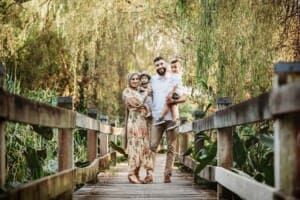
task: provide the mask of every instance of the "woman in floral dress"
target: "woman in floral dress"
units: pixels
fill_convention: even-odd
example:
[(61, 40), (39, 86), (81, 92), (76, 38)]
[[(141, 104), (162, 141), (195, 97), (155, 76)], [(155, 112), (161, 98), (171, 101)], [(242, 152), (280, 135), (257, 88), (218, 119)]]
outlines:
[[(144, 103), (149, 91), (144, 94), (139, 93), (138, 89), (140, 81), (138, 73), (130, 73), (128, 76), (128, 86), (123, 92), (123, 99), (127, 108), (128, 114), (127, 112), (126, 129), (127, 141), (128, 159), (129, 171), (128, 178), (131, 183), (150, 183), (153, 181), (152, 174), (153, 167), (152, 154), (150, 149), (149, 140), (149, 130), (147, 127), (147, 122), (145, 117), (147, 113)], [(143, 181), (140, 180), (139, 175), (139, 171), (142, 166), (147, 170), (147, 175)]]

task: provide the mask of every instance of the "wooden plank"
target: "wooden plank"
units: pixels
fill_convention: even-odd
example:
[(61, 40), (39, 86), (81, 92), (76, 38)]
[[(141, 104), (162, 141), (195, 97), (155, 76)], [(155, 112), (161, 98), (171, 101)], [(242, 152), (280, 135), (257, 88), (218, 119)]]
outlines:
[(189, 134), (179, 134), (177, 138), (180, 145), (179, 148), (179, 153), (184, 154), (188, 149), (189, 138)]
[(275, 115), (280, 115), (290, 113), (300, 112), (300, 105), (299, 101), (300, 97), (300, 86), (299, 81), (297, 82), (286, 85), (280, 86), (282, 87), (277, 88), (271, 93), (270, 100), (270, 109), (272, 114)]
[(207, 180), (208, 181), (212, 182), (216, 182), (215, 177), (215, 167), (213, 166), (207, 165), (209, 166), (207, 166), (199, 173), (196, 175)]
[[(217, 132), (217, 165), (224, 168), (229, 169), (232, 167), (233, 161), (233, 142), (232, 127), (228, 127), (224, 128), (219, 128)], [(220, 184), (218, 184), (217, 187), (217, 195), (218, 199), (233, 199), (232, 192), (227, 189)], [(218, 98), (217, 103), (218, 111), (221, 111), (225, 109), (230, 105), (232, 104), (232, 102), (231, 98), (227, 97), (228, 101), (222, 101), (222, 98)]]
[(100, 129), (100, 122), (97, 120), (92, 118), (79, 113), (76, 113), (76, 126), (79, 127), (91, 130), (99, 131)]
[(97, 158), (99, 159), (95, 159), (89, 166), (82, 168), (77, 168), (76, 171), (76, 181), (75, 179), (76, 184), (80, 184), (88, 182), (94, 180), (99, 172), (100, 171), (99, 166), (100, 160), (104, 158)]
[(113, 153), (108, 153), (103, 156), (102, 155), (99, 163), (99, 167), (101, 170), (108, 169), (109, 165), (109, 164), (112, 160), (112, 156), (113, 158), (112, 154), (116, 152), (111, 152)]
[(274, 142), (275, 178), (275, 185), (277, 189), (283, 193), (288, 196), (293, 196), (300, 199), (300, 147), (299, 143), (300, 135), (300, 123), (299, 125), (300, 113), (296, 114), (292, 114), (286, 115), (275, 120), (274, 125)]
[[(217, 138), (217, 162), (218, 166), (228, 169), (232, 168), (233, 160), (233, 141), (232, 128), (230, 127), (226, 127), (228, 128), (224, 128), (218, 129)], [(223, 185), (218, 184), (217, 189), (217, 194), (219, 199), (232, 199), (232, 193), (222, 186)]]
[(194, 121), (193, 124), (193, 129), (196, 133), (211, 129), (228, 127), (250, 123), (259, 122), (259, 121), (272, 119), (272, 115), (276, 115), (285, 113), (298, 112), (300, 111), (300, 106), (299, 102), (300, 94), (300, 87), (299, 82), (295, 82), (275, 89), (271, 92), (262, 94), (257, 97), (229, 107), (225, 109), (218, 111), (213, 115), (207, 117), (203, 119)]
[(224, 186), (238, 195), (242, 198), (247, 199), (260, 199), (269, 200), (273, 199), (274, 192), (276, 191), (275, 188), (268, 186), (251, 179), (244, 177), (241, 176), (232, 172), (221, 167), (216, 167), (215, 170), (215, 177), (216, 181)]
[(70, 110), (65, 109), (56, 107), (46, 104), (31, 100), (17, 95), (11, 94), (0, 89), (0, 117), (5, 119), (9, 121), (18, 122), (35, 125), (58, 128), (71, 128), (75, 127), (75, 112)]
[[(215, 182), (215, 171), (214, 166), (209, 166), (211, 165), (207, 166), (196, 175), (207, 180), (211, 182)], [(185, 166), (195, 171), (196, 168), (199, 163), (200, 165), (200, 163), (188, 156), (184, 156), (177, 154), (176, 157), (179, 162)]]
[(125, 128), (113, 127), (111, 129), (113, 135), (118, 136), (119, 135), (123, 135), (124, 134), (124, 130), (123, 129)]
[(101, 162), (107, 166), (112, 157), (111, 153), (106, 155), (98, 158), (93, 161), (89, 166), (82, 168), (74, 168), (65, 170), (50, 176), (44, 177), (21, 186), (4, 194), (0, 194), (0, 199), (6, 200), (25, 199), (35, 200), (46, 199), (52, 199), (69, 191), (73, 189), (75, 185), (87, 182), (96, 178), (99, 171), (100, 171), (99, 167)]
[(184, 124), (179, 126), (179, 133), (181, 134), (188, 133), (193, 131), (193, 122), (186, 122), (188, 123), (184, 123)]
[(176, 157), (180, 163), (189, 168), (193, 170), (194, 172), (196, 168), (199, 163), (200, 162), (198, 162), (190, 157), (191, 156), (185, 156), (177, 154)]
[(195, 133), (199, 133), (205, 131), (205, 130), (209, 130), (215, 128), (214, 120), (215, 116), (215, 114), (213, 115), (211, 115), (202, 119), (193, 121), (193, 130)]
[(49, 199), (54, 198), (63, 193), (67, 191), (72, 190), (74, 185), (73, 178), (75, 171), (75, 169), (70, 169), (61, 172), (54, 175), (42, 178), (43, 179), (36, 180), (22, 186), (7, 193), (5, 198), (8, 200), (23, 199), (37, 200), (44, 199)]
[(97, 133), (99, 132), (92, 130), (88, 130), (87, 133), (87, 151), (88, 159), (91, 163), (97, 156), (97, 142), (98, 144), (97, 140), (98, 136)]
[(109, 125), (102, 122), (101, 124), (100, 122), (100, 132), (103, 134), (111, 134), (112, 132), (112, 127)]
[(243, 124), (252, 123), (264, 120), (267, 120), (272, 118), (269, 108), (269, 93), (265, 93), (256, 97), (238, 104), (233, 105), (221, 110), (217, 111), (215, 114), (200, 120), (194, 121), (193, 125), (193, 129), (196, 133), (211, 129), (220, 128), (230, 127)]
[(100, 156), (103, 156), (107, 154), (109, 149), (108, 148), (108, 136), (107, 134), (103, 134), (102, 131), (99, 135), (100, 141)]
[(61, 171), (71, 168), (73, 168), (74, 164), (74, 149), (73, 144), (74, 136), (73, 129), (59, 129), (58, 138), (58, 170)]
[[(109, 199), (119, 200), (122, 199), (149, 199), (154, 200), (169, 199), (167, 200), (175, 199), (184, 200), (188, 199), (216, 200), (216, 194), (215, 190), (204, 185), (195, 185), (193, 181), (193, 174), (181, 172), (176, 168), (173, 169), (172, 178), (172, 182), (167, 184), (163, 182), (163, 175), (165, 164), (166, 154), (158, 154), (156, 157), (156, 164), (154, 174), (154, 184), (130, 184), (127, 178), (128, 170), (128, 163), (123, 163), (119, 164), (111, 170), (109, 170), (102, 172), (98, 175), (98, 184), (88, 184), (76, 191), (73, 195), (73, 200), (86, 199), (84, 200)], [(140, 175), (143, 180), (147, 172), (143, 169), (141, 169)]]

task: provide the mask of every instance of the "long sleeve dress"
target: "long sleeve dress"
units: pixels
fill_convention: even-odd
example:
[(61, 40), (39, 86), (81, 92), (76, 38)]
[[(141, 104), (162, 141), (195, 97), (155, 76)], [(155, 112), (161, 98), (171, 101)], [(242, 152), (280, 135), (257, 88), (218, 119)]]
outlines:
[(149, 138), (150, 134), (145, 117), (145, 108), (144, 103), (147, 95), (141, 95), (138, 91), (131, 88), (126, 88), (123, 92), (123, 99), (128, 110), (127, 129), (127, 140), (128, 160), (128, 164), (131, 172), (138, 168), (143, 167), (148, 170), (152, 170), (153, 168), (152, 154), (150, 148)]

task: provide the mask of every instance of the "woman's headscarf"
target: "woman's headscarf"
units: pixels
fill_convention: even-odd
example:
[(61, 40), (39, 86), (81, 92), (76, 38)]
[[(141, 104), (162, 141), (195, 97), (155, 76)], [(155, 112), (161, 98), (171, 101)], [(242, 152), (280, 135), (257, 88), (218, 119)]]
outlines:
[(127, 82), (128, 86), (129, 87), (131, 88), (130, 82), (131, 78), (135, 75), (138, 75), (139, 77), (139, 73), (137, 72), (130, 72), (129, 74), (128, 72), (127, 78), (128, 84)]

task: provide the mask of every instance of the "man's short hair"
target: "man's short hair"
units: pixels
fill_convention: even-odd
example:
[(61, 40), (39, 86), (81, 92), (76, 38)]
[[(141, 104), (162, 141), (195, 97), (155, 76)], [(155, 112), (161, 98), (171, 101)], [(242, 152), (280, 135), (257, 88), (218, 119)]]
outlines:
[(154, 63), (160, 60), (164, 60), (165, 59), (161, 56), (158, 56), (154, 58), (153, 63)]

